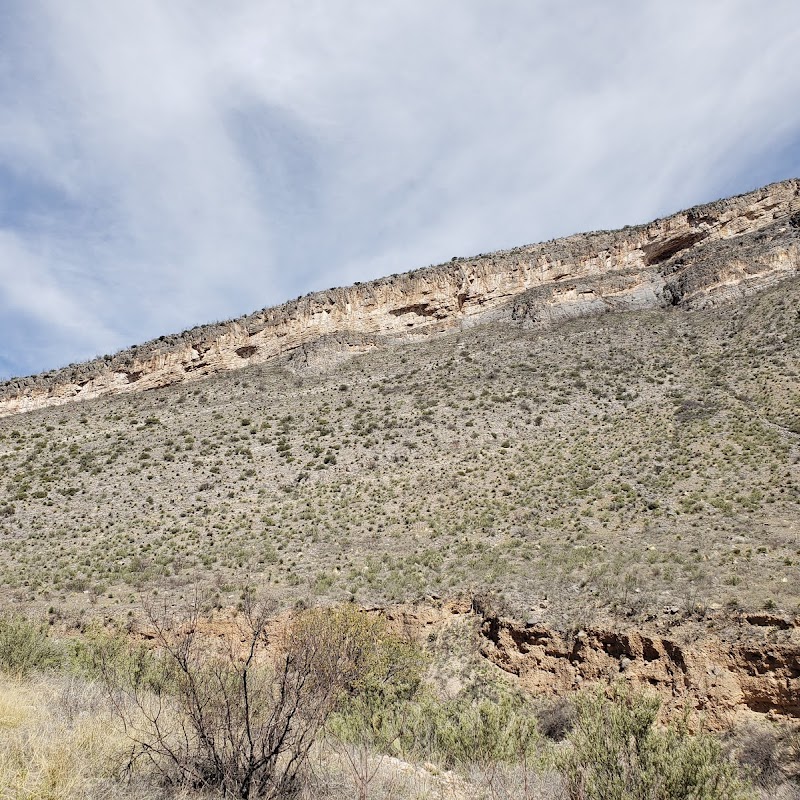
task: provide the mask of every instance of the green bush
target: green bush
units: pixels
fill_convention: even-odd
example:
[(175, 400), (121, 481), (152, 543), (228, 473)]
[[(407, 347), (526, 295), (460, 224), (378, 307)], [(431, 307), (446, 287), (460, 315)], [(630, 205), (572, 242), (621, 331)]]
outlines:
[(133, 641), (121, 630), (109, 631), (97, 626), (90, 626), (81, 638), (71, 641), (68, 653), (68, 666), (72, 672), (91, 680), (100, 680), (110, 689), (128, 687), (160, 693), (173, 689), (175, 681), (174, 667), (162, 652), (148, 648), (142, 644)]
[(26, 676), (35, 670), (55, 667), (61, 663), (62, 657), (61, 650), (50, 640), (46, 626), (38, 625), (19, 615), (5, 614), (0, 617), (0, 670), (21, 677)]
[(735, 767), (724, 755), (720, 741), (707, 733), (689, 734), (685, 723), (658, 729), (654, 723), (661, 703), (657, 699), (630, 694), (618, 687), (610, 700), (599, 693), (585, 695), (578, 700), (578, 720), (570, 738), (571, 746), (557, 760), (564, 777), (568, 795), (573, 800), (734, 800), (752, 796), (747, 785), (739, 776)]
[(414, 744), (418, 753), (448, 766), (464, 766), (483, 763), (529, 763), (540, 749), (541, 737), (538, 731), (537, 720), (531, 708), (514, 696), (504, 695), (497, 701), (486, 699), (472, 701), (466, 698), (440, 702), (429, 700), (419, 705), (415, 726), (418, 732)]
[(465, 696), (448, 700), (440, 700), (426, 692), (420, 691), (408, 696), (391, 696), (378, 698), (360, 695), (351, 698), (332, 720), (328, 730), (343, 741), (363, 744), (373, 749), (403, 757), (436, 762), (449, 768), (491, 763), (530, 763), (541, 748), (542, 738), (538, 731), (537, 720), (530, 707), (515, 695), (503, 695), (498, 700), (486, 699), (474, 700)]

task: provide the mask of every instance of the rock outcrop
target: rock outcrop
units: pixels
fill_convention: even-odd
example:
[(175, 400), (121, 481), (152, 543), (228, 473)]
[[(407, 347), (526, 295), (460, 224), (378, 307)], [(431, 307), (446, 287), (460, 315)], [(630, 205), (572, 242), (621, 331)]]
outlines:
[(638, 689), (658, 692), (670, 713), (700, 712), (711, 727), (727, 727), (740, 712), (752, 712), (796, 720), (800, 719), (800, 621), (778, 617), (764, 621), (747, 619), (725, 619), (728, 636), (724, 638), (687, 621), (675, 620), (675, 627), (657, 629), (589, 628), (566, 634), (542, 622), (524, 624), (504, 617), (490, 616), (483, 618), (484, 655), (502, 669), (518, 677), (521, 685), (543, 696), (566, 695), (584, 685), (597, 684), (608, 685), (621, 680)]
[(595, 232), (472, 258), (455, 259), (449, 263), (349, 287), (320, 292), (225, 323), (200, 327), (79, 365), (0, 385), (0, 416), (116, 393), (151, 389), (275, 359), (291, 359), (296, 366), (321, 367), (383, 344), (501, 319), (538, 327), (579, 315), (651, 308), (699, 309), (756, 291), (800, 272), (800, 179), (777, 183), (738, 197), (704, 205), (643, 225), (612, 232)]
[(659, 694), (666, 717), (679, 717), (688, 712), (692, 721), (714, 729), (727, 729), (741, 717), (764, 716), (800, 723), (800, 617), (763, 613), (743, 614), (709, 611), (702, 616), (681, 613), (678, 608), (669, 608), (638, 627), (627, 621), (607, 619), (579, 630), (563, 630), (541, 618), (524, 622), (497, 612), (484, 594), (441, 601), (431, 599), (415, 605), (400, 605), (377, 609), (401, 635), (421, 641), (441, 633), (457, 619), (472, 618), (479, 630), (480, 655), (513, 677), (515, 683), (540, 698), (571, 697), (578, 690), (624, 683), (636, 691)]

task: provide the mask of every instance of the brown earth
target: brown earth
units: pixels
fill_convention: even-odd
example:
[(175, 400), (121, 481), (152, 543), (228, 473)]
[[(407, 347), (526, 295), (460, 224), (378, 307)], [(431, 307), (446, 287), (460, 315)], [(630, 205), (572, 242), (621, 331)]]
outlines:
[(609, 687), (620, 680), (635, 690), (658, 693), (668, 717), (689, 712), (691, 724), (724, 731), (750, 717), (780, 719), (800, 724), (800, 619), (766, 613), (732, 616), (719, 611), (689, 616), (667, 608), (647, 626), (626, 627), (618, 623), (565, 632), (538, 620), (523, 622), (494, 613), (481, 598), (462, 599), (425, 605), (392, 607), (380, 610), (402, 631), (421, 640), (451, 623), (455, 616), (472, 615), (480, 631), (482, 656), (514, 678), (514, 684), (538, 697), (563, 697), (593, 685)]

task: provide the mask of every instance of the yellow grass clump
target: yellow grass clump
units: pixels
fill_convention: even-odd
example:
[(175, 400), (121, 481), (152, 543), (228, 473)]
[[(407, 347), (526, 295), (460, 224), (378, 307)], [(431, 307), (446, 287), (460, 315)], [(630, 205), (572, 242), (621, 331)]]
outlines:
[(125, 740), (112, 723), (107, 707), (103, 709), (101, 692), (91, 685), (62, 677), (40, 677), (28, 680), (13, 678), (0, 674), (0, 799), (9, 800), (65, 800), (122, 796), (131, 797), (131, 787), (120, 783), (113, 773), (125, 746)]

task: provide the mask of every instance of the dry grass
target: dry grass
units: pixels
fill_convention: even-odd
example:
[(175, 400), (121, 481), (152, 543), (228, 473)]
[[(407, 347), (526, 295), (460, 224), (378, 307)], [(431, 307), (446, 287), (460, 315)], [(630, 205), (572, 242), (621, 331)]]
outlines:
[[(104, 693), (92, 684), (59, 676), (38, 676), (24, 681), (0, 675), (0, 796), (5, 800), (91, 800), (95, 799), (156, 800), (168, 796), (173, 799), (201, 797), (196, 793), (174, 791), (167, 796), (150, 775), (124, 776), (120, 770), (130, 744), (112, 720)], [(504, 798), (557, 798), (560, 785), (556, 776), (542, 775), (513, 766), (480, 767), (460, 775), (429, 764), (415, 764), (355, 747), (325, 743), (314, 750), (304, 790), (307, 800), (350, 800), (361, 797), (377, 800), (421, 800), (431, 798), (442, 800), (500, 800)]]
[(359, 798), (374, 800), (535, 800), (566, 800), (560, 775), (553, 772), (539, 772), (516, 765), (476, 766), (461, 773), (444, 770), (430, 763), (414, 764), (389, 756), (352, 749), (347, 756), (339, 748), (333, 751), (327, 748), (318, 755), (313, 767), (313, 780), (309, 787), (308, 800), (353, 800)]
[(115, 729), (100, 694), (91, 685), (59, 677), (50, 677), (21, 682), (0, 674), (0, 797), (31, 800), (67, 800), (84, 798), (133, 797), (152, 797), (151, 793), (138, 794), (129, 786), (121, 784), (114, 775), (114, 767), (125, 747), (125, 740)]
[[(120, 770), (130, 744), (113, 721), (104, 694), (96, 687), (83, 681), (56, 676), (38, 677), (26, 680), (13, 679), (0, 674), (0, 796), (5, 800), (91, 800), (96, 799), (155, 800), (166, 796), (150, 775), (124, 776)], [(413, 765), (391, 757), (367, 752), (366, 781), (342, 749), (325, 746), (316, 748), (306, 783), (305, 796), (317, 800), (349, 800), (360, 796), (359, 791), (376, 800), (421, 800), (425, 798), (453, 799), (502, 797), (486, 792), (492, 781), (481, 774), (468, 781), (430, 765)], [(201, 797), (198, 793), (173, 791), (168, 796), (173, 799)]]

